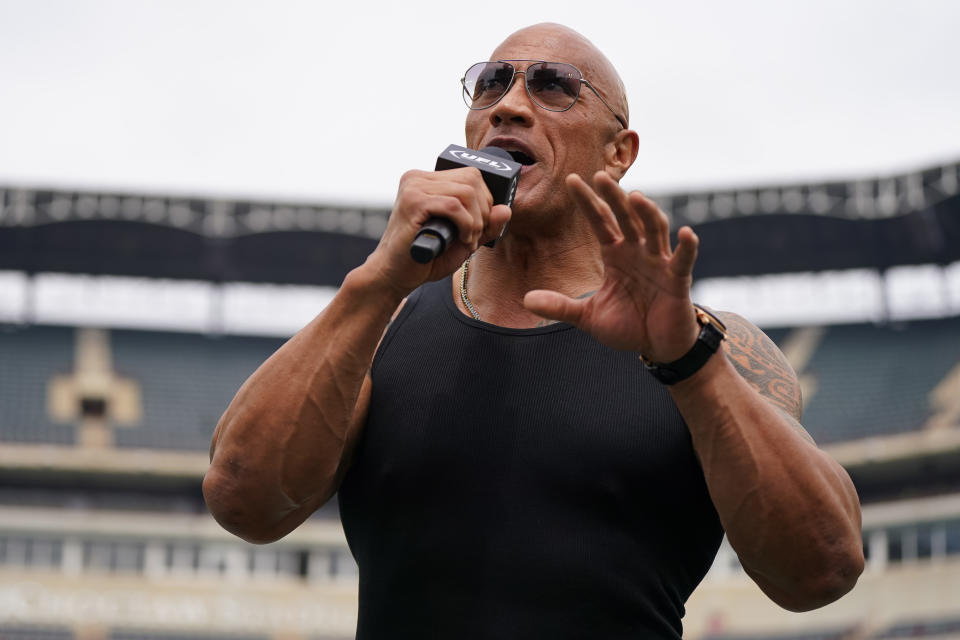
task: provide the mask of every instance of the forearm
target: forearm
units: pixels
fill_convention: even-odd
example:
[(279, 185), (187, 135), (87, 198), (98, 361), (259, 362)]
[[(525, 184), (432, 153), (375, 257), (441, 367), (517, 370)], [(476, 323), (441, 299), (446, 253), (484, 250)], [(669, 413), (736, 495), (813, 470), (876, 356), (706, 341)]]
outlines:
[(793, 419), (756, 391), (734, 368), (726, 358), (713, 356), (698, 374), (672, 387), (670, 391), (687, 424), (713, 501), (731, 543), (745, 568), (773, 599), (788, 609), (806, 609), (824, 605), (851, 588), (862, 568), (859, 501), (850, 479), (842, 467), (817, 448)]
[(402, 298), (399, 293), (381, 286), (362, 266), (347, 276), (339, 292), (322, 313), (266, 360), (242, 386), (217, 425), (211, 449), (211, 467), (204, 481), (204, 493), (209, 509), (225, 528), (249, 540), (264, 541), (281, 536), (301, 522), (334, 493), (351, 425), (364, 380), (380, 337)]

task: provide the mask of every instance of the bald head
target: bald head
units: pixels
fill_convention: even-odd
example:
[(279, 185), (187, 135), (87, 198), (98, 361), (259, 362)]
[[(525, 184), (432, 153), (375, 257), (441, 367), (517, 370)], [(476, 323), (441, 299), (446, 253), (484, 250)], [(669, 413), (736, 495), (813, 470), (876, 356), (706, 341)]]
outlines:
[(629, 126), (629, 113), (625, 89), (622, 81), (614, 66), (596, 46), (581, 34), (563, 25), (552, 23), (542, 23), (520, 29), (509, 36), (496, 48), (491, 56), (492, 60), (511, 58), (516, 59), (523, 58), (567, 62), (580, 69), (586, 80), (590, 82), (617, 113), (621, 115)]

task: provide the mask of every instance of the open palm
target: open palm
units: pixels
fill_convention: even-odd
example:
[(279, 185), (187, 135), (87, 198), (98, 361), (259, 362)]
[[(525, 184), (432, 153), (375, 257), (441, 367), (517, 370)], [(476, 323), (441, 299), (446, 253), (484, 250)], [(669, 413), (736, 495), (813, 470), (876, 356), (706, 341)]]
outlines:
[(679, 358), (690, 349), (696, 339), (698, 329), (690, 296), (693, 266), (696, 259), (698, 239), (689, 226), (679, 230), (676, 250), (670, 247), (668, 218), (653, 202), (638, 192), (626, 194), (606, 172), (598, 172), (593, 178), (593, 188), (577, 175), (568, 176), (566, 186), (590, 222), (601, 244), (604, 273), (602, 285), (593, 296), (583, 299), (574, 299), (552, 291), (536, 290), (527, 293), (524, 303), (529, 310), (544, 317), (571, 323), (594, 336), (600, 342), (614, 349), (634, 351), (655, 362), (670, 362)]

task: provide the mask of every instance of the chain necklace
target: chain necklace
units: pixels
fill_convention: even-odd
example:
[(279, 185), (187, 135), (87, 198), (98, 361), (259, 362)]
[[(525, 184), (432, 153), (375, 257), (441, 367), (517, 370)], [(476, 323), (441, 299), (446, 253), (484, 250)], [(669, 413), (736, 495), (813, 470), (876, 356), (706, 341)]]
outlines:
[(466, 288), (466, 283), (469, 265), (472, 256), (469, 256), (463, 264), (462, 267), (460, 277), (460, 288), (459, 286), (461, 300), (474, 319), (479, 321), (480, 319), (479, 315), (467, 295)]

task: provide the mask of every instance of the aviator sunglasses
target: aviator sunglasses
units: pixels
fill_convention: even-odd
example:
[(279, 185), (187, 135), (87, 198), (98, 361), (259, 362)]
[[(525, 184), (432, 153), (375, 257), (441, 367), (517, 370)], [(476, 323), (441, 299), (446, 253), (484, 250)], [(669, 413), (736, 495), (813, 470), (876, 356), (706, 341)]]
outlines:
[[(611, 112), (620, 124), (626, 129), (626, 123), (582, 74), (579, 69), (568, 63), (531, 60), (500, 60), (476, 63), (468, 69), (461, 80), (464, 101), (471, 110), (481, 110), (493, 106), (506, 95), (518, 73), (524, 75), (526, 91), (533, 102), (545, 110), (559, 112), (566, 111), (573, 107), (579, 97), (582, 84), (586, 85)], [(532, 62), (524, 71), (517, 70), (511, 62)]]

